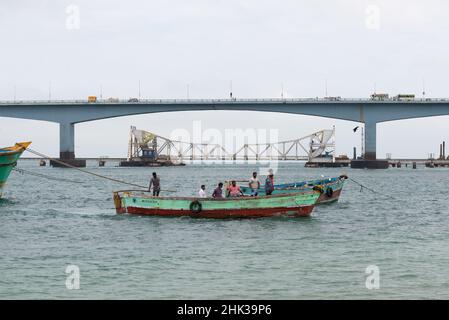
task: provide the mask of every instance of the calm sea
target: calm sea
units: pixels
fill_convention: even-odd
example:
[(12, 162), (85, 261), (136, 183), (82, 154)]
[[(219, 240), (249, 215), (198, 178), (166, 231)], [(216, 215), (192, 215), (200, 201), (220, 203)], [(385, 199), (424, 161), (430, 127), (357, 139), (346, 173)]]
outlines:
[[(13, 172), (8, 182), (4, 200), (0, 202), (0, 299), (69, 298), (134, 299), (384, 299), (449, 298), (449, 169), (393, 168), (387, 170), (315, 169), (304, 168), (303, 163), (281, 162), (276, 177), (277, 182), (286, 182), (326, 176), (335, 176), (345, 172), (352, 178), (379, 192), (374, 194), (348, 181), (338, 203), (316, 207), (311, 218), (279, 218), (244, 220), (206, 220), (186, 218), (167, 218), (117, 215), (113, 207), (112, 191), (128, 187), (68, 169), (40, 168), (35, 161), (19, 161), (19, 167), (33, 172), (83, 182), (75, 183), (47, 180), (39, 177)], [(202, 183), (206, 184), (209, 192), (216, 183), (227, 179), (248, 177), (257, 166), (248, 164), (226, 165), (197, 165), (183, 167), (157, 168), (163, 188), (175, 190), (181, 195), (194, 195)], [(94, 162), (88, 164), (90, 171), (146, 185), (153, 169), (115, 167), (116, 163), (109, 162), (105, 168), (98, 168)], [(79, 289), (69, 290), (66, 285), (69, 264), (79, 268)]]

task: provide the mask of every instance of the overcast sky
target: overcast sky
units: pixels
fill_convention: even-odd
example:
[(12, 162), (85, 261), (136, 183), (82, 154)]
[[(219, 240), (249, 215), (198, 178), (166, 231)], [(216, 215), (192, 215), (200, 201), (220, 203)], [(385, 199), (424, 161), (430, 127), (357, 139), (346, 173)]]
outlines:
[[(48, 99), (50, 81), (52, 99), (85, 99), (90, 95), (109, 97), (129, 98), (138, 96), (138, 84), (140, 79), (142, 98), (186, 98), (188, 85), (190, 98), (228, 98), (231, 80), (235, 98), (280, 97), (282, 85), (285, 97), (324, 97), (326, 79), (328, 95), (346, 97), (367, 97), (375, 90), (392, 94), (414, 93), (421, 98), (424, 82), (426, 97), (449, 97), (449, 2), (441, 0), (420, 1), (414, 0), (363, 1), (359, 0), (278, 1), (254, 0), (215, 0), (89, 1), (0, 0), (0, 100), (23, 99)], [(297, 115), (249, 112), (210, 112), (154, 114), (119, 118), (78, 124), (76, 128), (76, 155), (80, 157), (105, 155), (126, 156), (129, 125), (167, 136), (174, 130), (181, 128), (192, 130), (192, 122), (200, 120), (204, 128), (230, 129), (235, 128), (278, 128), (280, 139), (291, 139), (337, 125), (337, 153), (352, 154), (352, 146), (360, 146), (360, 136), (351, 132), (356, 123)], [(384, 157), (388, 151), (395, 157), (425, 157), (431, 152), (437, 153), (441, 140), (449, 141), (448, 116), (383, 123), (378, 126), (377, 157)], [(6, 118), (0, 118), (0, 146), (8, 146), (19, 140), (32, 140), (34, 149), (57, 156), (59, 149), (58, 124)]]

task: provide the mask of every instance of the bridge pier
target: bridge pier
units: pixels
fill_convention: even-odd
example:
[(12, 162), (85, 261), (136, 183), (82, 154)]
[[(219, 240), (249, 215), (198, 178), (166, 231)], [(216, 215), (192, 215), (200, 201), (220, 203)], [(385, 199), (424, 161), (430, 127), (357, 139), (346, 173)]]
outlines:
[(74, 144), (74, 124), (68, 123), (60, 123), (60, 159), (71, 160), (71, 159), (75, 159)]
[[(86, 167), (86, 160), (75, 159), (74, 145), (75, 139), (74, 132), (75, 134), (74, 128), (74, 124), (67, 122), (62, 122), (58, 125), (60, 125), (60, 156), (59, 160), (69, 165), (77, 167)], [(65, 168), (67, 167), (59, 163), (51, 160), (50, 165), (54, 167), (60, 167)]]
[(365, 169), (363, 168), (372, 169), (386, 169), (390, 166), (387, 160), (378, 160), (376, 156), (376, 136), (377, 132), (376, 130), (377, 122), (369, 120), (365, 120), (365, 133), (364, 138), (365, 152), (363, 156), (362, 154), (363, 159), (356, 159), (351, 161), (351, 168), (356, 168)]
[(366, 154), (362, 155), (365, 160), (376, 160), (376, 136), (377, 132), (376, 128), (377, 124), (376, 122), (365, 121), (365, 134), (364, 139), (365, 149), (365, 153)]

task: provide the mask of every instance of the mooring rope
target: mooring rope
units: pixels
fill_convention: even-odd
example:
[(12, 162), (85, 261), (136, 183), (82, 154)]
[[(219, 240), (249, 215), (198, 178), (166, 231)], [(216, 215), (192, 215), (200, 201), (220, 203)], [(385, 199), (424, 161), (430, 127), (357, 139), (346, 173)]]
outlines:
[(365, 189), (381, 196), (382, 196), (396, 200), (397, 200), (396, 198), (390, 195), (387, 195), (379, 192), (373, 189), (368, 187), (357, 181), (353, 179), (348, 177), (348, 181), (349, 180), (358, 185), (361, 187), (360, 192), (362, 192), (364, 188)]
[(58, 181), (73, 183), (78, 183), (80, 184), (84, 182), (72, 180), (61, 178), (59, 178), (47, 175), (37, 173), (22, 169), (23, 168), (13, 168), (13, 170), (17, 172), (22, 174), (26, 174), (30, 175), (47, 179), (51, 180)]
[[(132, 183), (98, 174), (69, 164), (41, 153), (29, 148), (26, 148), (26, 152), (27, 151), (38, 156), (42, 158), (48, 159), (55, 162), (67, 167), (77, 170), (81, 172), (95, 176), (99, 178), (104, 179), (118, 183), (122, 184), (136, 187), (148, 190), (148, 187)], [(375, 190), (368, 187), (357, 181), (353, 179), (348, 177), (349, 180), (361, 187), (360, 191), (366, 189), (376, 194), (396, 200), (396, 198), (392, 196), (383, 194)], [(57, 180), (63, 180), (68, 182), (70, 180), (51, 177), (45, 177), (50, 179)], [(177, 192), (172, 190), (160, 190), (166, 192)], [(83, 183), (78, 181), (70, 181), (76, 183)], [(20, 170), (24, 172), (26, 171), (22, 169), (16, 169), (18, 171)], [(31, 172), (27, 172), (28, 174), (32, 174)], [(39, 175), (34, 173), (32, 175)], [(45, 176), (41, 175), (40, 176), (44, 177)]]
[[(40, 157), (45, 158), (60, 164), (67, 167), (77, 170), (81, 172), (95, 176), (99, 178), (100, 178), (112, 181), (118, 183), (136, 187), (146, 189), (148, 189), (148, 187), (116, 179), (112, 178), (102, 175), (80, 168), (74, 166), (66, 163), (57, 159), (55, 159), (46, 155), (29, 148), (25, 150)], [(172, 191), (166, 190), (161, 190), (164, 191), (170, 192)]]

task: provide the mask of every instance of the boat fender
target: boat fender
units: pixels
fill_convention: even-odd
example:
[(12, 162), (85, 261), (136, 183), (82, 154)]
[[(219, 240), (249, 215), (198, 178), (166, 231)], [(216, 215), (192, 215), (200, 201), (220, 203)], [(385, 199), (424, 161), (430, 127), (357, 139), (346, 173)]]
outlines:
[(329, 186), (326, 190), (326, 195), (330, 198), (332, 197), (333, 193), (333, 189), (330, 187)]
[(192, 213), (200, 213), (202, 210), (202, 204), (197, 200), (195, 200), (190, 203), (190, 209)]
[(318, 191), (322, 194), (324, 191), (322, 186), (318, 185), (317, 185), (313, 187), (313, 190)]
[(343, 174), (344, 175), (340, 175), (339, 177), (340, 179), (344, 179), (344, 180), (348, 179), (348, 176)]

